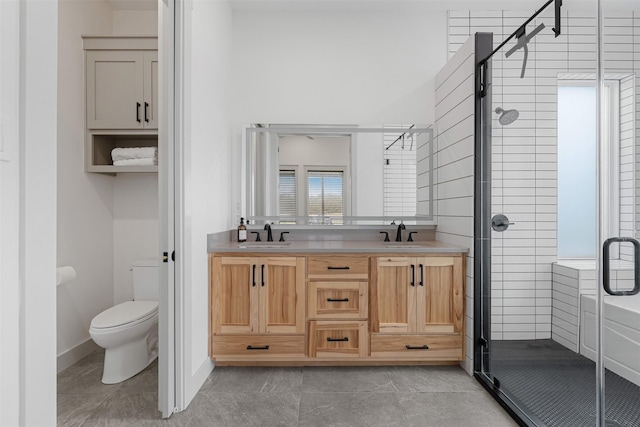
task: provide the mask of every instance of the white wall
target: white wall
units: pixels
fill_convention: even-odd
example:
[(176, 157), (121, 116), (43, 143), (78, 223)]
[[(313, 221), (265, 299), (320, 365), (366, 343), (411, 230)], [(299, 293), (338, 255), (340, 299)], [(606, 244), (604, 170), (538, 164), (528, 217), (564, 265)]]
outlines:
[(436, 104), (436, 122), (439, 132), (437, 143), (435, 168), (437, 201), (436, 205), (438, 226), (436, 232), (436, 240), (469, 248), (466, 266), (466, 278), (465, 325), (466, 329), (465, 344), (466, 357), (463, 366), (470, 375), (473, 369), (473, 328), (474, 262), (474, 140), (475, 38), (469, 38), (437, 75), (435, 96)]
[(20, 365), (13, 368), (19, 370), (20, 388), (13, 391), (19, 395), (20, 426), (47, 426), (55, 424), (56, 411), (55, 338), (55, 309), (56, 225), (56, 173), (58, 12), (56, 3), (36, 0), (20, 1), (21, 14), (20, 61), (20, 127), (19, 131), (20, 207), (19, 224), (9, 224), (19, 228), (19, 240), (20, 244), (19, 261), (20, 276), (18, 284), (8, 284), (20, 288), (19, 310), (20, 316), (20, 343), (3, 342), (2, 346), (18, 346), (20, 350)]
[(84, 140), (85, 136), (84, 95), (84, 59), (81, 34), (110, 34), (112, 25), (111, 9), (104, 1), (88, 1), (62, 0), (58, 3), (59, 22), (58, 61), (58, 182), (57, 262), (59, 266), (72, 265), (78, 274), (76, 281), (57, 287), (57, 354), (61, 356), (59, 368), (63, 368), (79, 359), (92, 349), (88, 330), (92, 317), (113, 304), (113, 177), (99, 174), (88, 174), (84, 172)]
[(137, 259), (158, 256), (158, 229), (157, 174), (121, 174), (116, 177), (84, 172), (85, 111), (84, 106), (84, 57), (81, 34), (116, 34), (133, 35), (157, 33), (157, 11), (113, 10), (107, 2), (100, 0), (61, 0), (58, 4), (59, 15), (58, 142), (58, 217), (57, 232), (58, 266), (70, 265), (77, 269), (78, 277), (74, 282), (60, 286), (57, 291), (57, 336), (58, 370), (63, 369), (80, 359), (95, 348), (88, 333), (90, 322), (95, 315), (117, 303), (131, 299), (133, 295), (131, 269), (132, 262)]
[[(284, 11), (263, 11), (235, 10), (233, 14), (232, 101), (235, 164), (233, 194), (240, 194), (241, 172), (240, 135), (242, 123), (323, 123), (334, 124), (432, 123), (434, 119), (434, 76), (446, 62), (446, 11), (417, 12), (409, 6), (403, 8), (386, 10)], [(245, 216), (238, 210), (239, 200), (234, 197), (234, 217)]]
[(183, 146), (184, 152), (182, 185), (180, 191), (184, 199), (182, 229), (185, 240), (183, 258), (185, 262), (182, 292), (179, 297), (183, 310), (184, 323), (182, 333), (185, 347), (183, 372), (186, 396), (182, 396), (183, 404), (189, 402), (197, 392), (213, 367), (208, 355), (208, 267), (207, 234), (224, 231), (232, 228), (231, 208), (231, 193), (233, 180), (239, 179), (239, 171), (232, 171), (231, 163), (230, 105), (231, 19), (231, 10), (227, 1), (193, 0), (191, 9), (187, 4), (186, 29), (191, 31), (186, 35), (184, 73), (185, 107), (182, 112), (185, 122)]

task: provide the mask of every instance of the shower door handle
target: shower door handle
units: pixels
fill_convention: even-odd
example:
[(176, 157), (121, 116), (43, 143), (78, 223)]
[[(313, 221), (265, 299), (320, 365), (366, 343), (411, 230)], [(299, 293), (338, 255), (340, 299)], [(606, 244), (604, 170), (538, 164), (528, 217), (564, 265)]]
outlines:
[[(606, 292), (611, 295), (620, 296), (635, 295), (640, 293), (640, 242), (634, 238), (626, 237), (614, 237), (606, 240), (603, 245), (603, 287)], [(634, 248), (634, 286), (632, 290), (618, 291), (612, 290), (610, 284), (610, 259), (609, 257), (611, 244), (616, 242), (629, 242), (633, 244)]]

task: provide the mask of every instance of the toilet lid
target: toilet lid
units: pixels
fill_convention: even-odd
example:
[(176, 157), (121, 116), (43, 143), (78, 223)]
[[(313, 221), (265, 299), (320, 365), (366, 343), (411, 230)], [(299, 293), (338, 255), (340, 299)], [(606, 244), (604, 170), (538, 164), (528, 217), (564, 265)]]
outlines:
[(132, 323), (151, 316), (158, 312), (158, 301), (127, 301), (106, 310), (96, 316), (91, 323), (91, 327), (95, 329), (106, 328), (110, 328)]

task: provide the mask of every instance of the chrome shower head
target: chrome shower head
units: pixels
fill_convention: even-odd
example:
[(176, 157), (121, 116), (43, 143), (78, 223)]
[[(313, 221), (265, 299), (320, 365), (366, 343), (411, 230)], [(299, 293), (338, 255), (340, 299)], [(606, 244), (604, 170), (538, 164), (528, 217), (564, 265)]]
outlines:
[(498, 106), (495, 110), (496, 113), (501, 115), (498, 119), (499, 123), (504, 126), (511, 124), (517, 120), (519, 116), (519, 111), (515, 109), (509, 110), (505, 110)]

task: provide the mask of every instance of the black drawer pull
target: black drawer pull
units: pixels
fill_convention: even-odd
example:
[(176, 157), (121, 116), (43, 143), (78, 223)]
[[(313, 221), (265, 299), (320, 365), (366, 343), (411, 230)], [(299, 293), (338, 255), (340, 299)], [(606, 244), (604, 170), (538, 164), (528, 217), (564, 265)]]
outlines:
[(332, 338), (328, 337), (327, 340), (327, 342), (348, 342), (349, 340), (349, 338), (348, 337), (340, 338)]
[(415, 266), (413, 263), (411, 266), (411, 271), (410, 276), (411, 274), (411, 280), (410, 285), (413, 287), (415, 287)]
[(140, 110), (141, 104), (138, 102), (136, 102), (136, 120), (139, 124), (141, 122), (140, 117)]
[(429, 349), (428, 345), (424, 344), (426, 345), (420, 346), (415, 346), (407, 345), (405, 346), (407, 350), (425, 350)]
[(330, 302), (348, 302), (349, 300), (348, 298), (338, 299), (331, 298), (327, 298), (327, 301)]
[(263, 263), (261, 266), (261, 286), (263, 287), (265, 286), (265, 282), (264, 273), (265, 266)]
[(269, 350), (269, 345), (264, 346), (256, 347), (249, 345), (248, 345), (246, 349), (249, 350)]
[(145, 102), (144, 105), (144, 118), (145, 122), (149, 123), (148, 115), (148, 111), (149, 103)]
[(328, 266), (327, 269), (330, 270), (348, 270), (351, 268), (348, 266), (336, 267), (332, 266)]

